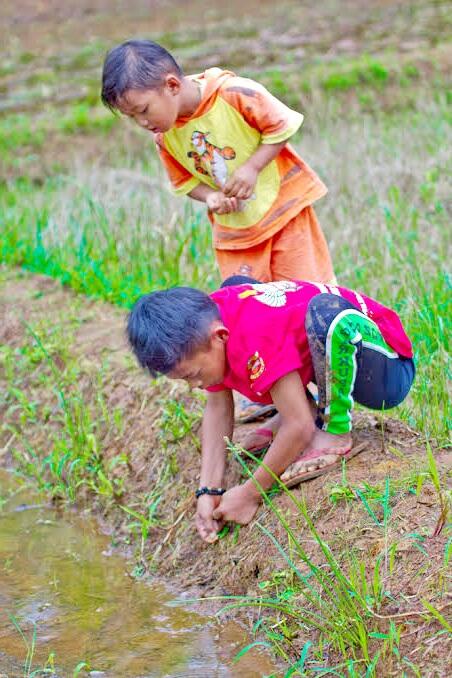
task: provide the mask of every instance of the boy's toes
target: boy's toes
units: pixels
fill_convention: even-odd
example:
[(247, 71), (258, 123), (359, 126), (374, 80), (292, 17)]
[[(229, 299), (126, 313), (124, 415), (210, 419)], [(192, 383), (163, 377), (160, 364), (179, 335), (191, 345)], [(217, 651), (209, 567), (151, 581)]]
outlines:
[(314, 467), (312, 470), (315, 470), (336, 462), (339, 459), (340, 455), (336, 454), (327, 454), (323, 455), (318, 458)]
[(351, 446), (326, 449), (311, 449), (293, 462), (280, 477), (281, 481), (291, 487), (296, 484), (317, 476), (340, 464), (343, 459), (348, 460), (363, 451), (366, 447), (366, 443), (362, 443), (353, 447)]
[(306, 463), (302, 461), (296, 461), (287, 468), (285, 472), (281, 476), (281, 481), (285, 482), (289, 480), (305, 470), (306, 466)]
[(320, 454), (316, 457), (305, 460), (301, 458), (288, 467), (281, 477), (282, 482), (286, 482), (299, 475), (305, 473), (310, 473), (324, 467), (334, 463), (338, 460), (340, 455), (332, 453), (328, 454)]

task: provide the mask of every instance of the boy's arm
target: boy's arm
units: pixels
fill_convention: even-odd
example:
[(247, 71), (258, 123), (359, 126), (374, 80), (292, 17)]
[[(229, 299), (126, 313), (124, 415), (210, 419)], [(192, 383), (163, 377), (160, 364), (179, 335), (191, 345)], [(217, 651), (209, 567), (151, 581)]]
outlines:
[[(310, 442), (315, 432), (315, 426), (305, 391), (298, 372), (293, 371), (283, 377), (276, 382), (270, 391), (275, 405), (281, 416), (281, 426), (263, 460), (263, 464), (267, 465), (277, 477), (288, 467)], [(244, 484), (234, 487), (223, 495), (220, 505), (213, 513), (214, 518), (218, 520), (230, 520), (246, 525), (253, 517), (260, 502), (260, 494), (252, 479), (248, 479)], [(254, 474), (254, 478), (264, 490), (268, 490), (272, 485), (275, 479), (260, 465)]]
[(227, 196), (242, 199), (249, 199), (253, 192), (258, 173), (281, 152), (284, 146), (300, 127), (303, 121), (303, 115), (291, 109), (275, 97), (259, 83), (246, 78), (235, 77), (225, 82), (220, 91), (220, 96), (238, 111), (247, 124), (259, 132), (260, 136), (260, 144), (253, 155), (240, 167), (235, 171), (226, 184), (224, 191)]
[[(263, 463), (267, 466), (278, 476), (301, 454), (305, 447), (309, 444), (315, 433), (315, 424), (306, 393), (298, 372), (293, 371), (283, 377), (276, 382), (270, 391), (274, 403), (281, 417), (281, 425), (273, 442), (263, 459)], [(264, 468), (259, 467), (254, 474), (255, 479), (266, 491), (273, 485), (274, 479)], [(250, 478), (245, 484), (248, 491), (258, 495), (259, 492)]]
[[(200, 482), (199, 487), (218, 488), (222, 486), (225, 467), (225, 437), (231, 438), (233, 433), (234, 407), (232, 392), (228, 390), (214, 392), (208, 392), (207, 401), (202, 424), (202, 448)], [(202, 495), (197, 501), (196, 524), (199, 534), (204, 540), (212, 542), (216, 540), (218, 531), (221, 527), (221, 522), (213, 519), (213, 511), (220, 502), (221, 496)]]
[(225, 185), (223, 190), (225, 195), (232, 198), (245, 200), (250, 198), (253, 192), (259, 172), (271, 162), (277, 156), (287, 143), (287, 140), (282, 142), (271, 144), (261, 144), (250, 158), (234, 172)]
[(232, 438), (233, 428), (234, 406), (231, 390), (227, 389), (222, 391), (208, 392), (207, 401), (202, 424), (202, 452), (200, 482), (200, 486), (221, 487), (225, 466), (225, 437)]

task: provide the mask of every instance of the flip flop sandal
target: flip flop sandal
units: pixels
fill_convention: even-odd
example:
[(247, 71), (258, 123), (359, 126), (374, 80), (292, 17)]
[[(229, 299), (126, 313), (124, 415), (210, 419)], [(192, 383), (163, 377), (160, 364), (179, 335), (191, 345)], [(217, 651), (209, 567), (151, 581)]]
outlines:
[(235, 420), (239, 424), (251, 423), (260, 419), (269, 417), (277, 413), (276, 407), (272, 404), (267, 405), (263, 405), (258, 403), (252, 403), (250, 400), (250, 404), (245, 407), (240, 411)]
[(251, 453), (256, 455), (263, 452), (267, 450), (273, 440), (274, 434), (272, 430), (268, 428), (260, 427), (253, 431), (253, 434), (257, 434), (268, 439), (268, 442), (260, 447), (256, 447), (246, 448)]
[[(281, 476), (281, 480), (286, 487), (290, 488), (300, 483), (317, 477), (324, 474), (330, 470), (337, 467), (342, 461), (342, 459), (348, 460), (362, 452), (368, 446), (365, 442), (355, 446), (339, 449), (333, 453), (326, 453), (322, 454), (320, 450), (314, 450), (309, 454), (309, 458), (305, 459), (302, 457), (291, 465), (300, 464), (300, 470), (296, 474), (285, 481), (283, 476), (287, 476), (287, 469)], [(322, 465), (318, 466), (321, 460)], [(315, 452), (320, 453), (315, 456)]]

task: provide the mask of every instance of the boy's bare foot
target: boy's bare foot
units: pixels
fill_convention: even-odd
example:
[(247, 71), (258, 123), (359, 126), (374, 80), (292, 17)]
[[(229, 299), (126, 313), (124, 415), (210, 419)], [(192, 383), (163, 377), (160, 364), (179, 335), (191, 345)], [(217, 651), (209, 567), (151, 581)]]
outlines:
[(286, 470), (281, 476), (281, 480), (287, 485), (292, 486), (304, 480), (307, 480), (321, 474), (323, 470), (340, 462), (342, 457), (346, 459), (356, 454), (364, 448), (362, 445), (356, 448), (352, 449), (352, 438), (350, 433), (340, 435), (336, 435), (317, 429), (311, 442), (305, 450)]
[(307, 458), (312, 455), (313, 451), (320, 453), (333, 453), (342, 454), (344, 449), (350, 449), (352, 442), (352, 438), (351, 433), (341, 434), (342, 435), (328, 433), (328, 432), (316, 428), (315, 433), (310, 443), (303, 453), (302, 457)]

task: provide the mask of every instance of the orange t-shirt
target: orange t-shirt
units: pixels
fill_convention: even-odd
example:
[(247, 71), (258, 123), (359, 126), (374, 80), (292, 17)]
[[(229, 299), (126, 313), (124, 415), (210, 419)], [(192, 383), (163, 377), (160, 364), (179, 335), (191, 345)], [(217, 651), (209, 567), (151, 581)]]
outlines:
[[(188, 194), (201, 182), (217, 190), (223, 187), (232, 173), (248, 159), (261, 144), (279, 143), (288, 139), (298, 130), (303, 121), (303, 116), (289, 108), (273, 96), (261, 85), (252, 80), (236, 76), (231, 72), (212, 67), (200, 75), (189, 76), (201, 86), (201, 102), (191, 117), (180, 117), (169, 131), (155, 136), (158, 150), (175, 192), (179, 194)], [(209, 214), (213, 229), (214, 246), (219, 249), (242, 249), (254, 246), (270, 238), (306, 207), (327, 193), (326, 187), (316, 174), (287, 144), (277, 156), (259, 173), (254, 192), (250, 199), (241, 202), (241, 210), (227, 215)]]

